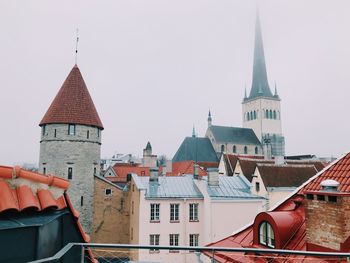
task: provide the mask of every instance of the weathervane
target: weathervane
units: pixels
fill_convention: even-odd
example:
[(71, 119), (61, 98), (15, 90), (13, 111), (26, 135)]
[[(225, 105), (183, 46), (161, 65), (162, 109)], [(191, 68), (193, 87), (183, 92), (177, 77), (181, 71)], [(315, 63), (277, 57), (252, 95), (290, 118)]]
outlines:
[(75, 63), (77, 66), (78, 52), (78, 45), (79, 37), (78, 32), (79, 34), (79, 30), (77, 27), (76, 32), (76, 43), (75, 58)]

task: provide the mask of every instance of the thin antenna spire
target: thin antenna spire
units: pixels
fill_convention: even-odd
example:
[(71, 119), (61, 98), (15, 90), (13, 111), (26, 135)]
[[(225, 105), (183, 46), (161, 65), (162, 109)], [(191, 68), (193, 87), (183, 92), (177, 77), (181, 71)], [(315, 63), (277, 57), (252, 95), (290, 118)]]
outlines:
[(77, 65), (78, 55), (78, 48), (79, 34), (79, 30), (77, 27), (76, 32), (76, 43), (75, 58), (75, 65)]

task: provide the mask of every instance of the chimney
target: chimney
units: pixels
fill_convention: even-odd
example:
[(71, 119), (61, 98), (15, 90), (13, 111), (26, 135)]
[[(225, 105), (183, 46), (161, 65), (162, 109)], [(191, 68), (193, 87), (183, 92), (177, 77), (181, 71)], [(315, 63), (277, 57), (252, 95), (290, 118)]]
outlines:
[(338, 190), (339, 184), (337, 181), (328, 179), (320, 182), (321, 190), (317, 191), (308, 191), (305, 193), (306, 197), (305, 207), (306, 227), (307, 250), (325, 251), (330, 249), (342, 252), (347, 252), (350, 248), (349, 240), (350, 232), (350, 226), (348, 222), (350, 221), (350, 197), (349, 193), (341, 192)]
[(219, 169), (217, 168), (209, 168), (207, 169), (208, 175), (208, 185), (211, 186), (219, 186), (219, 171), (218, 173)]
[(199, 177), (199, 165), (196, 163), (194, 163), (194, 179), (198, 179)]
[(158, 167), (153, 167), (151, 168), (150, 169), (150, 177), (149, 181), (152, 182), (158, 182)]

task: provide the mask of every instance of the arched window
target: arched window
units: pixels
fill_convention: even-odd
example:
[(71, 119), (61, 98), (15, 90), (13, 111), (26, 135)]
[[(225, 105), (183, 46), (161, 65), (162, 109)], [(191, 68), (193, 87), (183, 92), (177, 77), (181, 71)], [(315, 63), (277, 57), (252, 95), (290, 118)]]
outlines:
[(256, 145), (255, 150), (255, 154), (258, 154), (258, 147)]
[(276, 112), (274, 109), (273, 114), (273, 119), (277, 120), (275, 119), (277, 119)]
[(253, 113), (254, 117), (253, 115), (254, 119), (256, 119), (256, 111), (254, 111)]
[(247, 154), (248, 153), (248, 149), (246, 145), (244, 148), (244, 154)]
[(272, 119), (273, 118), (272, 114), (272, 110), (270, 110), (269, 114), (269, 118)]
[(225, 145), (221, 145), (221, 152), (222, 154), (225, 150)]
[(250, 112), (250, 119), (253, 120), (253, 112)]
[(281, 112), (277, 111), (277, 118), (279, 121), (280, 117), (280, 113)]
[(236, 150), (236, 145), (234, 145), (233, 148), (233, 153), (236, 153), (237, 149)]
[(247, 116), (247, 120), (249, 121), (250, 120), (250, 116), (248, 111)]
[(268, 110), (266, 110), (265, 113), (265, 118), (268, 119), (269, 117)]
[(272, 227), (268, 222), (264, 221), (259, 225), (259, 244), (261, 244), (271, 248), (275, 248), (275, 241), (274, 232)]

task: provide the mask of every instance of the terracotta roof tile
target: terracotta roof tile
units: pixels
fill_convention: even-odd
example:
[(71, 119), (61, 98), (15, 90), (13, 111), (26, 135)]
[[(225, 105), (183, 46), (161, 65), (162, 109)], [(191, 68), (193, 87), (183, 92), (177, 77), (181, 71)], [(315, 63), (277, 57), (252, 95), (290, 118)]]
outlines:
[[(307, 250), (306, 243), (306, 236), (305, 213), (304, 209), (303, 194), (308, 191), (316, 191), (321, 190), (320, 184), (323, 180), (330, 179), (337, 180), (340, 184), (338, 188), (340, 192), (346, 193), (350, 193), (350, 153), (349, 153), (338, 160), (310, 179), (295, 192), (270, 211), (273, 212), (290, 211), (302, 217), (303, 223), (288, 241), (284, 247), (284, 249), (291, 250)], [(210, 244), (207, 246), (224, 247), (253, 247), (253, 224), (250, 224), (240, 231), (233, 235), (216, 242)], [(228, 253), (222, 253), (224, 256), (217, 256), (215, 259), (219, 262), (258, 262), (253, 258), (246, 257), (244, 253), (234, 253), (233, 255)], [(303, 262), (309, 260), (320, 262), (327, 262), (327, 260), (317, 259), (310, 256), (298, 257)], [(291, 262), (296, 256), (291, 255), (287, 257)], [(285, 262), (286, 258), (282, 261)]]
[[(195, 162), (193, 161), (183, 161), (181, 162), (176, 162), (172, 164), (172, 172), (168, 173), (167, 172), (167, 176), (174, 176), (186, 174), (194, 174), (194, 166)], [(207, 173), (204, 167), (199, 163), (197, 164), (201, 167), (199, 167), (199, 176), (205, 176), (208, 174)], [(210, 166), (211, 164), (216, 165), (213, 167), (217, 167), (217, 163), (205, 163), (203, 164), (208, 166), (206, 167), (212, 167)]]
[(61, 88), (51, 104), (39, 125), (58, 123), (73, 124), (77, 124), (93, 126), (103, 129), (103, 126), (90, 95), (80, 71), (78, 67), (75, 65), (64, 82)]

